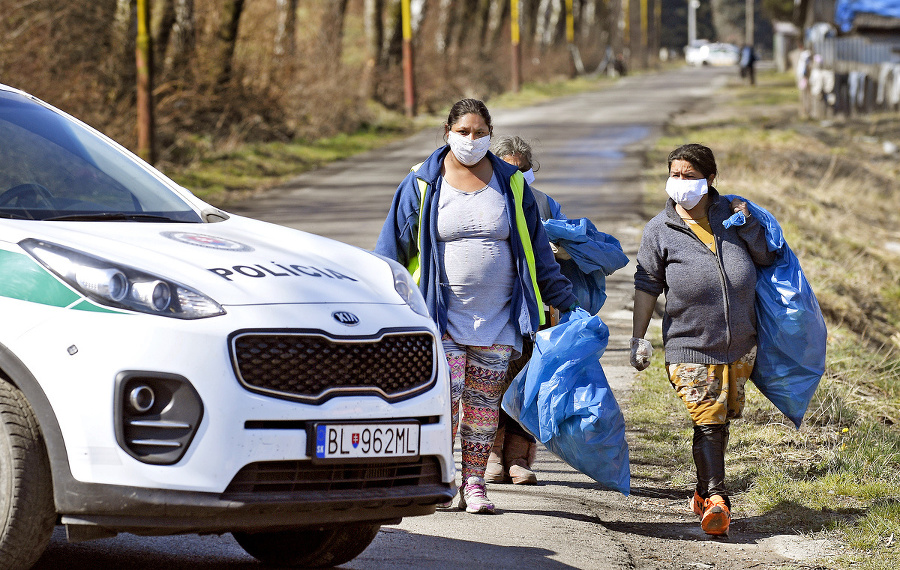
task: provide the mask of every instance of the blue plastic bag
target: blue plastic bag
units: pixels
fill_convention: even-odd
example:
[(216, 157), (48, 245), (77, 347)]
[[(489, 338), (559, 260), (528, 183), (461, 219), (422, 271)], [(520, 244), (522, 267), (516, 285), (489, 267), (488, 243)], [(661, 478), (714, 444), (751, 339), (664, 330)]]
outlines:
[(537, 332), (533, 354), (527, 365), (513, 380), (502, 401), (503, 409), (541, 442), (555, 455), (577, 470), (589, 476), (605, 487), (628, 495), (630, 491), (630, 468), (624, 418), (609, 385), (599, 361), (608, 344), (609, 330), (599, 317), (577, 308), (568, 322)]
[[(763, 395), (799, 428), (816, 389), (825, 370), (827, 332), (825, 322), (816, 298), (801, 268), (798, 260), (784, 239), (782, 230), (773, 216), (763, 208), (741, 197), (729, 195), (729, 199), (738, 198), (747, 202), (751, 214), (765, 227), (768, 250), (776, 252), (776, 261), (772, 266), (758, 268), (756, 290), (757, 338), (758, 349), (756, 363), (750, 378)], [(725, 227), (746, 223), (743, 214), (739, 212), (724, 222)]]
[(573, 285), (573, 294), (577, 297), (580, 306), (595, 315), (602, 307), (607, 297), (605, 290), (605, 277), (628, 264), (629, 260), (617, 239), (610, 235), (599, 231), (588, 218), (565, 219), (555, 218), (543, 221), (548, 238), (566, 251), (572, 259), (559, 261), (561, 271)]

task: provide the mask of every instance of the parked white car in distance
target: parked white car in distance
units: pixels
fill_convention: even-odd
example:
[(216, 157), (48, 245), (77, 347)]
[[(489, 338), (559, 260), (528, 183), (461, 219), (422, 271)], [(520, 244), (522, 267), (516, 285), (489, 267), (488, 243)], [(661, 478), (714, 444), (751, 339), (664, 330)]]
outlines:
[(696, 66), (730, 66), (737, 65), (739, 60), (740, 52), (739, 48), (733, 44), (725, 43), (709, 43), (704, 40), (699, 40), (696, 44), (685, 47), (685, 59), (688, 64)]

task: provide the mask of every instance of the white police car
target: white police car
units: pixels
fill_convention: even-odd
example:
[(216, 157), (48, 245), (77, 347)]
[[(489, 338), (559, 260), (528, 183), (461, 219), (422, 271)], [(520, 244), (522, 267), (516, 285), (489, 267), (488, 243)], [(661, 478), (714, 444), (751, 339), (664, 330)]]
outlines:
[(415, 284), (403, 267), (361, 249), (295, 230), (227, 214), (201, 201), (95, 130), (25, 93), (0, 85), (0, 412), (0, 568), (29, 567), (40, 557), (56, 524), (65, 525), (70, 542), (106, 537), (122, 532), (144, 535), (230, 532), (249, 553), (263, 561), (282, 565), (331, 566), (351, 560), (366, 548), (382, 524), (432, 512), (455, 494), (446, 364), (435, 328)]

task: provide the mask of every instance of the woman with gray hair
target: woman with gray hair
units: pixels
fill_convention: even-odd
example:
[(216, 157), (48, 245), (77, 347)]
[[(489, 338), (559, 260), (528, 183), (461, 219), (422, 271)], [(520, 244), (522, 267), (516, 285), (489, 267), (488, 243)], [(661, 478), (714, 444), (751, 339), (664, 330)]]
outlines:
[[(536, 439), (501, 409), (496, 438), (490, 453), (485, 473), (485, 480), (490, 483), (507, 483), (533, 485), (537, 484), (537, 476), (531, 469), (536, 456), (537, 446)], [(542, 222), (551, 219), (565, 219), (557, 202), (532, 186), (535, 180), (534, 172), (539, 169), (539, 165), (534, 158), (531, 145), (521, 137), (512, 135), (503, 135), (494, 138), (491, 143), (490, 151), (501, 159), (518, 167), (523, 174), (534, 195)], [(521, 357), (510, 363), (507, 373), (506, 382), (507, 387), (531, 356), (531, 340), (526, 338)], [(551, 242), (551, 247), (558, 258), (561, 251)], [(547, 324), (555, 324), (548, 317)]]

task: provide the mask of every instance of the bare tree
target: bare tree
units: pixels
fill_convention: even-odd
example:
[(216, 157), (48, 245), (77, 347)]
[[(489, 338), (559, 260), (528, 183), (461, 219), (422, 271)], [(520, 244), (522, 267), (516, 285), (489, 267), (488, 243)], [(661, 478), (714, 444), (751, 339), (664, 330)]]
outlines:
[(194, 56), (196, 40), (196, 31), (194, 0), (174, 0), (175, 8), (175, 22), (172, 30), (171, 47), (166, 63), (167, 67), (179, 72), (187, 68)]
[(152, 25), (154, 52), (154, 61), (159, 65), (165, 61), (165, 57), (169, 44), (169, 40), (175, 21), (175, 0), (163, 0), (151, 8), (159, 14)]
[(446, 53), (450, 46), (450, 40), (455, 22), (451, 9), (453, 0), (440, 0), (438, 29), (438, 33), (436, 37), (436, 47), (439, 53)]
[(383, 66), (400, 63), (402, 55), (402, 23), (401, 0), (386, 0), (384, 34), (380, 60)]
[(374, 99), (376, 92), (376, 79), (381, 69), (381, 49), (384, 39), (384, 26), (382, 15), (385, 0), (364, 0), (364, 26), (366, 42), (366, 60), (363, 73), (362, 90), (362, 96), (366, 99)]
[(510, 4), (508, 0), (492, 0), (488, 16), (487, 35), (485, 39), (485, 43), (487, 47), (486, 53), (492, 53), (498, 46), (504, 30), (504, 24), (508, 21), (508, 17), (510, 10)]
[(244, 0), (222, 0), (220, 19), (215, 35), (216, 49), (216, 61), (219, 67), (216, 76), (217, 84), (224, 85), (231, 81), (233, 72), (233, 58), (238, 34), (239, 24), (244, 5)]
[(343, 36), (343, 26), (348, 0), (328, 0), (325, 4), (326, 8), (323, 15), (323, 22), (320, 26), (319, 43), (322, 59), (325, 65), (332, 70), (339, 68), (341, 64)]
[(137, 23), (136, 0), (116, 0), (116, 5), (111, 33), (111, 53), (114, 59), (111, 63), (112, 75), (122, 78), (117, 87), (117, 96), (126, 90), (130, 91), (134, 83), (135, 42), (137, 29)]
[(276, 0), (277, 25), (275, 38), (274, 51), (275, 56), (280, 59), (287, 58), (293, 58), (296, 48), (296, 16), (298, 4), (298, 0)]

